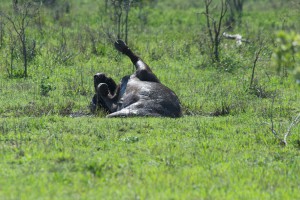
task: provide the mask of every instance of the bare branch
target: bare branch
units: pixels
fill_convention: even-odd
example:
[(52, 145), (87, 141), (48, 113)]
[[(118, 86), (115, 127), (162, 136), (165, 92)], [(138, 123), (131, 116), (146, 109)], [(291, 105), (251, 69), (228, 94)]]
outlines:
[[(205, 6), (205, 13), (207, 25), (209, 35), (211, 42), (212, 45), (214, 43), (211, 26), (210, 24), (210, 20), (209, 7), (212, 1), (213, 0), (204, 0)], [(213, 19), (212, 17), (211, 19)]]
[[(257, 62), (263, 49), (264, 49), (263, 44), (261, 44), (258, 50), (255, 54), (255, 58), (253, 63), (252, 72), (250, 83), (250, 84), (249, 88), (251, 89), (253, 85), (255, 71), (256, 65)], [(273, 100), (274, 102), (274, 99)]]
[(270, 118), (271, 124), (271, 130), (274, 136), (278, 139), (279, 139), (278, 136), (278, 135), (274, 128), (273, 115), (273, 110), (275, 98), (275, 94), (272, 98), (271, 114)]
[(249, 43), (250, 43), (247, 39), (243, 39), (242, 36), (243, 35), (237, 34), (229, 34), (225, 32), (223, 32), (222, 36), (227, 39), (229, 39), (236, 40), (236, 44), (239, 45), (243, 44), (242, 43), (242, 42)]
[(218, 26), (218, 33), (219, 35), (221, 31), (221, 27), (223, 19), (226, 14), (228, 9), (228, 5), (226, 0), (222, 1), (224, 0), (222, 0), (221, 12), (220, 14)]
[(289, 126), (286, 133), (285, 132), (284, 138), (282, 142), (286, 145), (287, 145), (287, 137), (290, 135), (292, 128), (300, 122), (300, 112), (298, 115), (292, 122)]

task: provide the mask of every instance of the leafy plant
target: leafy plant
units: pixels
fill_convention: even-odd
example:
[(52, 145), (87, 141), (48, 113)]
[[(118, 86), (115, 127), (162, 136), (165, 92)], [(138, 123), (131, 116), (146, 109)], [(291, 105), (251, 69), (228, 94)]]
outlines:
[(57, 88), (48, 82), (49, 78), (50, 77), (44, 76), (43, 76), (41, 80), (40, 87), (40, 94), (43, 96), (48, 96), (50, 91), (53, 91)]
[(281, 31), (276, 34), (276, 46), (274, 49), (272, 58), (273, 60), (273, 64), (277, 67), (277, 71), (280, 72), (284, 72), (287, 70), (293, 73), (295, 77), (298, 84), (300, 84), (300, 52), (300, 34), (296, 34), (295, 32), (290, 32), (290, 33), (282, 31)]

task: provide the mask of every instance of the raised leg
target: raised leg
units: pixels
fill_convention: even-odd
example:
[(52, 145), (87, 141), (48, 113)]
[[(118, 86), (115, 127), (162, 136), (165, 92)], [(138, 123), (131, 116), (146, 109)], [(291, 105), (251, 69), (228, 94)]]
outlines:
[(121, 40), (117, 40), (115, 43), (115, 48), (122, 53), (126, 55), (130, 58), (132, 62), (135, 66), (136, 67), (136, 71), (135, 73), (136, 77), (143, 81), (160, 82), (158, 78), (156, 76), (152, 71), (148, 65), (144, 62), (136, 55), (132, 52), (130, 48), (127, 46), (125, 42)]

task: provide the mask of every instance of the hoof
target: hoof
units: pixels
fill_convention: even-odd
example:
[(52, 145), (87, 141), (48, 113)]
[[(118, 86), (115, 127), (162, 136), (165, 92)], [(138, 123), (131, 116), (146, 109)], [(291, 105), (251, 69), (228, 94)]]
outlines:
[(124, 53), (128, 48), (128, 47), (125, 42), (121, 40), (119, 40), (115, 41), (115, 45), (114, 43), (116, 49), (121, 52)]

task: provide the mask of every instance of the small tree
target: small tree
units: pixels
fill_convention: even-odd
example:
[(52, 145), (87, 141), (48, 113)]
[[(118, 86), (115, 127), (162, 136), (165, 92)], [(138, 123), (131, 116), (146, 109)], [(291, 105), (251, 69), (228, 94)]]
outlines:
[(233, 27), (234, 24), (237, 24), (239, 26), (241, 25), (242, 21), (243, 3), (244, 5), (245, 0), (228, 0), (229, 7), (230, 9), (230, 13), (228, 18), (226, 22), (229, 27)]
[(252, 70), (250, 82), (249, 89), (254, 89), (254, 78), (256, 67), (256, 65), (260, 57), (260, 55), (264, 49), (265, 47), (265, 46), (264, 42), (261, 42), (258, 49), (255, 53), (254, 59), (252, 67)]
[(220, 44), (222, 36), (222, 31), (223, 33), (222, 27), (223, 21), (228, 9), (228, 4), (226, 0), (221, 0), (221, 7), (220, 12), (216, 20), (213, 16), (210, 9), (212, 1), (213, 0), (204, 0), (205, 6), (205, 12), (203, 13), (206, 17), (206, 25), (208, 34), (210, 41), (210, 56), (213, 62), (219, 62), (220, 60), (219, 52)]
[(19, 4), (17, 0), (13, 0), (13, 8), (14, 12), (10, 14), (5, 13), (1, 12), (1, 15), (5, 17), (11, 25), (12, 27), (12, 31), (16, 34), (21, 45), (21, 50), (22, 54), (24, 71), (23, 75), (25, 78), (28, 77), (28, 49), (27, 32), (26, 32), (30, 22), (34, 16), (36, 16), (38, 9), (38, 7), (33, 4), (29, 2), (21, 4)]
[(111, 18), (114, 23), (115, 23), (117, 32), (117, 38), (120, 39), (125, 38), (125, 42), (128, 43), (128, 39), (129, 25), (128, 26), (129, 19), (129, 15), (130, 9), (132, 5), (134, 0), (113, 0), (109, 1), (106, 1), (106, 11), (109, 6), (112, 8)]

